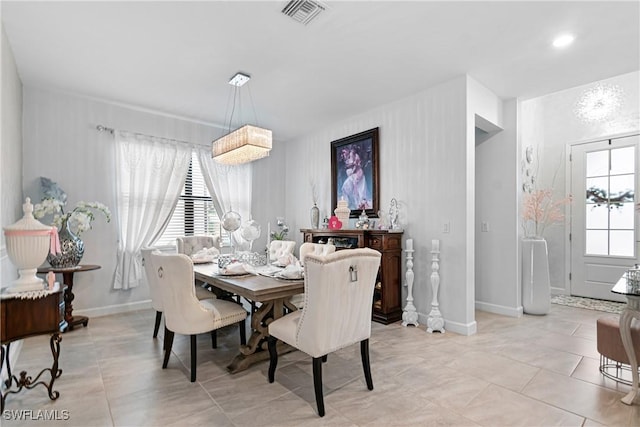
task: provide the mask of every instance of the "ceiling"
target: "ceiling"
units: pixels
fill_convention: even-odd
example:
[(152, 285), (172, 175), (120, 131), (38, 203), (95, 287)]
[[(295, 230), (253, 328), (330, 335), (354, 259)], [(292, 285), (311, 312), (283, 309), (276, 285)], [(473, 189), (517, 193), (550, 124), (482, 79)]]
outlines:
[[(530, 98), (640, 69), (640, 9), (638, 1), (501, 2), (365, 1), (327, 3), (328, 8), (306, 27), (281, 13), (287, 1), (115, 2), (4, 2), (0, 3), (2, 19), (23, 84), (84, 95), (225, 127), (229, 122), (230, 78), (237, 70), (250, 74), (253, 80), (241, 90), (243, 102), (234, 115), (234, 125), (250, 121), (272, 129), (276, 140), (288, 140), (310, 132), (328, 124), (428, 88), (466, 73), (503, 98)], [(551, 41), (558, 33), (570, 31), (577, 37), (573, 45), (561, 51), (551, 47)]]

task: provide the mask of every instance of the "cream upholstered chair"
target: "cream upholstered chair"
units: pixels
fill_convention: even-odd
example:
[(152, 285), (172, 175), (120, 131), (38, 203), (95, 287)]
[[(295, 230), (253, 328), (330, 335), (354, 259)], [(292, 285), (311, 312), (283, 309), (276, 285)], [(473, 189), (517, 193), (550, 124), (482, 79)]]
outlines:
[[(300, 246), (299, 253), (299, 258), (301, 265), (304, 265), (304, 260), (307, 255), (311, 254), (324, 256), (335, 252), (336, 248), (333, 244), (324, 244), (305, 242)], [(291, 297), (291, 303), (295, 305), (298, 309), (302, 309), (304, 302), (304, 294), (298, 294)]]
[(183, 254), (164, 254), (157, 252), (152, 252), (149, 257), (151, 261), (152, 274), (156, 277), (160, 290), (162, 304), (165, 316), (165, 337), (163, 369), (167, 367), (172, 348), (174, 333), (190, 335), (191, 341), (191, 383), (196, 380), (196, 334), (212, 332), (212, 346), (216, 348), (215, 331), (222, 327), (238, 323), (240, 328), (241, 344), (246, 344), (245, 320), (248, 313), (240, 305), (234, 302), (217, 299), (197, 300), (193, 285), (194, 279), (193, 264), (189, 257)]
[[(149, 255), (156, 249), (152, 247), (146, 247), (141, 249), (142, 261), (149, 288), (152, 303), (152, 307), (156, 312), (155, 322), (154, 327), (153, 338), (157, 338), (163, 311), (159, 285), (151, 267), (151, 261)], [(215, 298), (215, 294), (197, 285), (195, 286), (196, 296), (199, 300), (204, 299)]]
[(299, 260), (303, 265), (305, 257), (309, 254), (319, 255), (324, 256), (335, 252), (336, 248), (333, 244), (324, 244), (305, 242), (300, 246), (299, 253)]
[[(195, 236), (184, 236), (176, 238), (177, 253), (184, 254), (190, 257), (203, 249), (211, 248), (214, 247), (219, 250), (220, 246), (219, 236), (203, 235), (199, 235)], [(216, 296), (210, 291), (208, 286), (205, 288), (203, 283), (199, 281), (194, 281), (196, 291), (196, 295), (199, 300), (211, 298)]]
[(343, 250), (325, 256), (307, 255), (305, 264), (304, 297), (304, 308), (286, 315), (269, 324), (268, 329), (270, 335), (268, 342), (270, 356), (269, 383), (274, 381), (277, 362), (276, 340), (279, 339), (311, 356), (313, 360), (313, 374), (316, 400), (319, 416), (325, 416), (322, 383), (322, 363), (326, 358), (327, 354), (359, 342), (364, 373), (368, 389), (372, 391), (373, 385), (370, 369), (368, 344), (371, 333), (372, 302), (375, 283), (380, 263), (381, 254), (373, 249), (363, 248), (361, 249)]
[(214, 247), (220, 250), (220, 245), (219, 236), (203, 235), (199, 235), (195, 236), (184, 236), (176, 238), (177, 252), (190, 256), (205, 248), (210, 248)]
[(295, 249), (296, 243), (295, 241), (279, 240), (272, 240), (269, 246), (269, 261), (273, 262), (277, 261), (281, 257), (289, 254), (293, 255)]
[(159, 287), (155, 276), (153, 272), (152, 262), (150, 258), (150, 255), (155, 249), (151, 247), (141, 248), (142, 261), (147, 279), (152, 304), (152, 308), (156, 311), (155, 323), (154, 327), (153, 338), (157, 338), (157, 336), (161, 320), (163, 310)]

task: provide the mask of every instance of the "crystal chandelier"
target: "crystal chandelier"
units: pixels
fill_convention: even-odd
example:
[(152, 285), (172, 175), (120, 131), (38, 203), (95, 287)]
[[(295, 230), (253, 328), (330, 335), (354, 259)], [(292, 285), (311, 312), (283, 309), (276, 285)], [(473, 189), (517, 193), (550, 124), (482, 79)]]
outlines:
[(584, 123), (591, 123), (600, 122), (608, 119), (621, 108), (623, 101), (623, 91), (619, 86), (599, 83), (594, 86), (584, 91), (576, 103), (574, 111), (577, 117)]
[[(212, 143), (212, 155), (215, 161), (222, 164), (235, 165), (246, 163), (263, 158), (268, 156), (272, 146), (272, 131), (270, 130), (247, 124), (223, 136)], [(230, 130), (237, 97), (240, 87), (250, 80), (250, 76), (242, 73), (238, 73), (228, 81), (234, 88), (234, 98), (232, 112), (229, 121), (229, 128)]]

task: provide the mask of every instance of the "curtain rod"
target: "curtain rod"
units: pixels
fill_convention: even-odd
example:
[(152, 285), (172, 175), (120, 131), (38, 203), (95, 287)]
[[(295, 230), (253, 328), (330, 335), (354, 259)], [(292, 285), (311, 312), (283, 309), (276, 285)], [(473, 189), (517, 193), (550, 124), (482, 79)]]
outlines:
[[(155, 136), (142, 133), (134, 132), (123, 130), (120, 131), (130, 133), (132, 134), (152, 138), (159, 138), (186, 144), (199, 147), (210, 148), (210, 146), (208, 145), (201, 144), (190, 142)], [(112, 135), (116, 134), (115, 133), (115, 129), (99, 124), (95, 127), (98, 132), (106, 132)]]

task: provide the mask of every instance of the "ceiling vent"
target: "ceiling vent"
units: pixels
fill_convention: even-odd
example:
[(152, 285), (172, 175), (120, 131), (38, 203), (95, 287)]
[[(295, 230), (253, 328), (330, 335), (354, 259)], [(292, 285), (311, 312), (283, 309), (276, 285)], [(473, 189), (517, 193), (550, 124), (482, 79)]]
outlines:
[(306, 25), (316, 18), (322, 11), (326, 10), (326, 6), (317, 1), (311, 0), (291, 0), (282, 10), (283, 13), (296, 21)]

